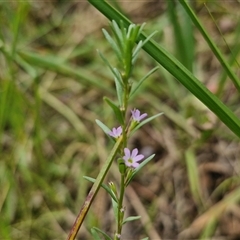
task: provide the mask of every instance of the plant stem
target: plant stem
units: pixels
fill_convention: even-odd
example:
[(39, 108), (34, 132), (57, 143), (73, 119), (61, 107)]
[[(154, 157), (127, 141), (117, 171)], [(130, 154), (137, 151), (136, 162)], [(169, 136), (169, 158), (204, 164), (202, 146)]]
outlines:
[(122, 143), (122, 137), (119, 137), (112, 150), (106, 161), (102, 167), (102, 168), (87, 197), (86, 198), (84, 203), (74, 223), (69, 235), (67, 239), (70, 240), (74, 240), (76, 236), (91, 205), (103, 181), (112, 163), (112, 162), (116, 155)]
[[(127, 145), (127, 132), (126, 111), (128, 107), (128, 102), (129, 98), (130, 88), (128, 81), (128, 78), (125, 77), (125, 74), (123, 77), (124, 89), (123, 104), (122, 108), (124, 118), (123, 131), (123, 142), (121, 151), (123, 154), (124, 150), (124, 149)], [(120, 234), (121, 236), (123, 218), (124, 216), (123, 205), (123, 201), (125, 190), (125, 170), (122, 174), (121, 172), (120, 192), (119, 200), (118, 205), (118, 211), (117, 230), (117, 235)], [(115, 240), (117, 238), (116, 234), (115, 236)]]
[(122, 228), (122, 224), (124, 215), (123, 204), (123, 199), (125, 191), (125, 173), (122, 173), (121, 176), (120, 194), (119, 198), (118, 213), (118, 222), (117, 233), (120, 234), (121, 234)]

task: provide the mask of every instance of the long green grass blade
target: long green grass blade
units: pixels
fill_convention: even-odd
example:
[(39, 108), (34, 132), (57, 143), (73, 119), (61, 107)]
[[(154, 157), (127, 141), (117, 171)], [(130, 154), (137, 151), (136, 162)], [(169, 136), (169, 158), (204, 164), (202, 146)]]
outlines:
[[(187, 69), (174, 57), (162, 47), (152, 40), (148, 41), (143, 48), (143, 49), (160, 64), (167, 70), (183, 85), (202, 102), (213, 112), (217, 115), (222, 122), (235, 134), (240, 138), (240, 121), (232, 111), (225, 105), (213, 94)], [(108, 18), (108, 19), (112, 20), (114, 19), (119, 25), (121, 20), (127, 27), (131, 23), (130, 21), (105, 1), (101, 1), (87, 0)], [(143, 40), (143, 41), (148, 37), (144, 34), (141, 34), (138, 41)]]
[[(175, 50), (177, 57), (183, 64), (183, 65), (187, 67), (187, 61), (186, 54), (187, 50), (185, 42), (183, 37), (182, 28), (178, 17), (176, 3), (175, 1), (167, 1), (168, 11), (169, 17), (172, 24), (173, 30), (174, 40), (175, 46)], [(191, 70), (190, 68), (187, 69)]]
[(201, 196), (202, 196), (201, 191), (200, 183), (199, 178), (198, 167), (196, 161), (194, 150), (193, 148), (189, 148), (185, 153), (185, 159), (187, 170), (188, 175), (188, 179), (192, 195), (195, 202), (198, 206), (200, 210), (203, 206), (203, 202)]
[[(231, 55), (228, 61), (231, 66), (232, 66), (235, 62), (238, 67), (238, 69), (240, 68), (239, 65), (238, 61), (235, 59), (238, 59), (238, 56), (240, 52), (240, 41), (239, 43), (240, 35), (240, 24), (238, 24), (237, 29), (236, 27), (235, 34), (233, 48), (231, 51)], [(223, 92), (225, 84), (227, 79), (227, 74), (225, 70), (221, 75), (220, 79), (216, 93), (217, 96), (221, 96), (221, 95)]]
[(222, 66), (225, 70), (230, 79), (232, 80), (235, 86), (238, 90), (240, 93), (240, 81), (234, 72), (232, 71), (230, 66), (225, 59), (216, 45), (211, 39), (207, 32), (204, 28), (191, 8), (188, 3), (184, 0), (179, 0), (179, 1), (189, 16), (192, 20), (195, 25), (201, 33), (204, 38), (208, 44), (212, 51), (218, 59)]
[(106, 84), (102, 84), (102, 80), (98, 79), (96, 79), (96, 77), (92, 75), (84, 69), (78, 70), (71, 66), (67, 63), (64, 62), (65, 59), (60, 59), (56, 57), (52, 56), (43, 56), (39, 54), (25, 51), (24, 52), (22, 51), (23, 52), (18, 52), (18, 53), (24, 60), (32, 65), (34, 65), (45, 69), (50, 70), (63, 75), (68, 76), (82, 82), (87, 84), (89, 83), (96, 87), (105, 91), (106, 92), (112, 92), (112, 88), (110, 87)]
[(20, 30), (20, 26), (21, 24), (24, 20), (27, 14), (28, 10), (29, 3), (26, 1), (22, 1), (24, 2), (20, 2), (18, 6), (18, 10), (16, 14), (14, 15), (13, 26), (13, 34), (14, 36), (11, 48), (11, 54), (13, 57), (16, 51), (17, 44)]

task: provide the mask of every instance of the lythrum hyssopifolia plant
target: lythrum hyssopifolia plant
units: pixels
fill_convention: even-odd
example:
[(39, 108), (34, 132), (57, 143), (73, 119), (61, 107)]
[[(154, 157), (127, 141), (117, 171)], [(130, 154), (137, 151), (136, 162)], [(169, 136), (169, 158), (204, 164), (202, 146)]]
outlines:
[[(124, 224), (131, 221), (137, 220), (141, 216), (125, 216), (124, 195), (127, 187), (133, 178), (154, 156), (154, 154), (147, 158), (143, 155), (139, 153), (139, 149), (129, 149), (128, 145), (129, 139), (135, 131), (148, 122), (161, 115), (162, 113), (157, 114), (147, 118), (148, 114), (142, 113), (138, 108), (131, 109), (131, 117), (127, 118), (128, 107), (130, 98), (134, 94), (149, 75), (158, 69), (157, 67), (153, 69), (140, 80), (132, 80), (132, 74), (139, 52), (144, 45), (151, 37), (154, 33), (144, 41), (139, 41), (136, 46), (135, 43), (139, 36), (142, 30), (144, 25), (139, 26), (132, 23), (127, 29), (122, 25), (118, 26), (114, 20), (110, 25), (111, 26), (113, 37), (103, 28), (103, 33), (113, 50), (118, 60), (118, 67), (113, 67), (100, 51), (99, 53), (101, 57), (113, 74), (114, 78), (118, 104), (106, 97), (104, 99), (113, 111), (116, 121), (116, 125), (111, 130), (99, 120), (95, 121), (107, 135), (115, 144), (108, 157), (101, 169), (96, 179), (86, 177), (84, 178), (94, 183), (82, 207), (70, 233), (68, 239), (74, 239), (88, 211), (93, 200), (101, 186), (108, 192), (111, 199), (116, 222), (116, 232), (111, 236), (94, 226), (91, 230), (94, 239), (99, 239), (103, 235), (105, 239), (121, 239), (121, 233)], [(117, 161), (119, 172), (119, 180), (118, 184), (111, 182), (107, 185), (103, 183), (104, 178), (109, 170), (113, 161)]]

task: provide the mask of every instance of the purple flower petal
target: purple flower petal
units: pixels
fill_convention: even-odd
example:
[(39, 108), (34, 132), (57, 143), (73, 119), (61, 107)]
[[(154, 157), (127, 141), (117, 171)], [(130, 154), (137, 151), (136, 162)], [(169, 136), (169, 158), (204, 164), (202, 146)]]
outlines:
[(145, 113), (140, 116), (139, 117), (140, 121), (146, 117), (147, 117), (147, 113)]
[[(124, 148), (124, 150), (125, 156), (123, 156), (127, 159), (129, 159), (131, 156), (130, 150), (128, 148)], [(125, 160), (125, 159), (124, 158), (124, 160)]]
[(137, 168), (139, 165), (140, 164), (136, 162), (132, 164), (132, 166), (133, 168)]
[(137, 156), (134, 158), (134, 161), (137, 162), (143, 159), (144, 157), (145, 156), (141, 154)]
[(141, 115), (140, 111), (137, 109), (133, 109), (135, 110), (131, 110), (132, 114), (132, 117), (134, 121), (139, 122), (148, 115), (146, 114), (148, 113), (144, 113)]
[(131, 152), (128, 148), (124, 148), (125, 157), (124, 155), (123, 158), (124, 162), (125, 160), (125, 164), (128, 168), (129, 167), (135, 168), (139, 166), (139, 165), (138, 161), (142, 160), (144, 157), (145, 156), (141, 154), (137, 155), (138, 154), (138, 150), (137, 148), (133, 149), (132, 154)]
[(136, 148), (134, 149), (133, 149), (131, 157), (134, 158), (136, 157), (138, 153), (138, 149)]
[(120, 137), (122, 133), (122, 127), (120, 126), (117, 128), (113, 128), (112, 131), (111, 130), (108, 134), (113, 137), (116, 138)]

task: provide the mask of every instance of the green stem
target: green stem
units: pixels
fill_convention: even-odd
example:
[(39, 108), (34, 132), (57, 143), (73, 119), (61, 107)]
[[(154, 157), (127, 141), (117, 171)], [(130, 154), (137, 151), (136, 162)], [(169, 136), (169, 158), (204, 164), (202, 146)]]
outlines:
[(94, 199), (106, 175), (112, 163), (112, 162), (116, 155), (122, 143), (122, 137), (119, 137), (112, 150), (106, 161), (102, 167), (102, 168), (87, 197), (86, 198), (84, 203), (74, 223), (70, 233), (68, 237), (68, 240), (74, 240), (79, 230)]
[(120, 194), (119, 198), (118, 213), (118, 224), (117, 233), (120, 234), (121, 234), (122, 228), (122, 224), (124, 215), (123, 206), (123, 199), (125, 191), (125, 173), (122, 173), (121, 176)]
[(126, 83), (124, 87), (124, 94), (123, 109), (124, 122), (123, 131), (123, 146), (122, 151), (127, 145), (127, 136), (126, 129), (127, 125), (126, 120), (126, 112), (128, 105), (129, 94), (128, 91), (128, 84)]
[[(129, 79), (125, 77), (123, 77), (124, 87), (123, 106), (123, 114), (124, 118), (123, 131), (123, 138), (122, 151), (121, 150), (122, 154), (124, 149), (127, 145), (127, 131), (126, 133), (127, 128), (126, 115), (126, 111), (128, 107), (128, 105), (130, 89), (128, 81)], [(123, 205), (123, 201), (125, 190), (125, 170), (123, 173), (121, 172), (120, 192), (120, 193), (118, 205), (118, 211), (117, 230), (117, 234), (120, 234), (121, 236), (123, 218), (124, 216)], [(115, 237), (116, 239), (116, 234)]]

